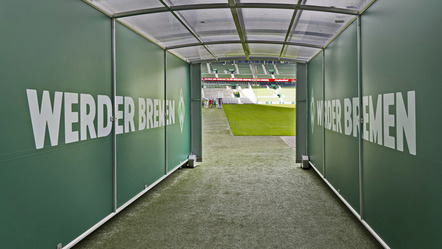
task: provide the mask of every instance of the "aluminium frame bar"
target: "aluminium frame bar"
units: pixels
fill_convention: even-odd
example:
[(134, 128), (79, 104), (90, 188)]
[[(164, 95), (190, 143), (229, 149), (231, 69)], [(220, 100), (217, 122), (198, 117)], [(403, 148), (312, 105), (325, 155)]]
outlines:
[(360, 119), (359, 128), (359, 137), (358, 141), (359, 149), (358, 147), (359, 157), (359, 182), (360, 212), (360, 216), (362, 220), (364, 218), (363, 197), (363, 143), (362, 139), (363, 133), (363, 127), (364, 123), (361, 118), (363, 113), (361, 112), (363, 105), (362, 94), (362, 69), (361, 52), (362, 48), (361, 31), (361, 16), (357, 16), (357, 50), (358, 82), (358, 86), (359, 108), (359, 121)]
[[(291, 46), (307, 47), (310, 48), (322, 49), (323, 47), (319, 45), (310, 44), (306, 43), (292, 42), (285, 42), (266, 40), (246, 40), (245, 43), (254, 44), (272, 44), (281, 45), (285, 44)], [(204, 42), (203, 44), (208, 46), (211, 45), (234, 44), (242, 43), (242, 41), (234, 40), (235, 41), (227, 40), (224, 40), (220, 41)], [(199, 46), (203, 45), (199, 43), (189, 43), (187, 44), (177, 45), (173, 46), (165, 47), (166, 50), (170, 50), (189, 47)]]
[(322, 107), (324, 111), (323, 110), (322, 117), (323, 123), (322, 127), (323, 133), (322, 139), (323, 159), (323, 177), (325, 178), (327, 177), (326, 170), (326, 143), (325, 145), (326, 139), (326, 130), (325, 125), (326, 127), (325, 120), (325, 94), (325, 75), (326, 69), (325, 58), (325, 50), (326, 49), (322, 50)]
[[(290, 35), (292, 30), (295, 30), (300, 18), (301, 13), (302, 15), (302, 10), (300, 11), (297, 9), (295, 9), (288, 27), (284, 41), (283, 46), (280, 53), (278, 60), (281, 58), (285, 50), (287, 41)], [(298, 0), (298, 5), (305, 3), (306, 0)]]
[(113, 103), (114, 107), (112, 111), (113, 130), (112, 137), (112, 150), (113, 158), (112, 162), (113, 188), (113, 212), (116, 212), (117, 208), (117, 152), (117, 148), (116, 144), (117, 136), (116, 128), (118, 121), (116, 118), (116, 94), (117, 94), (116, 90), (117, 86), (116, 79), (116, 19), (112, 17), (111, 22), (111, 40), (112, 52), (111, 50), (112, 56), (111, 62), (112, 68), (112, 95)]
[[(285, 9), (304, 10), (322, 12), (336, 13), (341, 14), (354, 15), (358, 15), (361, 13), (357, 10), (354, 10), (342, 8), (307, 5), (290, 4), (270, 3), (232, 3), (231, 5), (230, 0), (228, 4), (221, 3), (207, 4), (174, 5), (172, 6), (131, 10), (129, 11), (118, 12), (113, 14), (112, 17), (116, 18), (120, 18), (140, 15), (174, 11), (196, 10), (207, 9), (234, 8), (234, 9), (241, 8), (260, 8)], [(89, 0), (88, 2), (92, 4)]]
[[(220, 57), (219, 56), (218, 61), (224, 61), (241, 60), (243, 61), (247, 59), (243, 56), (230, 56), (228, 57)], [(277, 57), (265, 56), (250, 56), (250, 60), (262, 60), (277, 61), (278, 58)], [(294, 59), (290, 58), (281, 58), (281, 62), (282, 61), (297, 63), (307, 63), (307, 60)], [(211, 59), (200, 59), (196, 60), (190, 60), (190, 64), (204, 63), (208, 62), (212, 62), (215, 60)]]
[(237, 9), (233, 7), (235, 4), (234, 0), (228, 0), (230, 9), (235, 25), (237, 32), (241, 42), (246, 59), (249, 60), (249, 56), (250, 52), (249, 48), (245, 40), (245, 32), (243, 20), (241, 19)]
[(215, 54), (206, 46), (204, 45), (202, 40), (199, 37), (184, 20), (175, 13), (174, 10), (170, 9), (170, 7), (163, 1), (165, 0), (159, 0), (170, 12), (189, 32), (192, 36), (193, 35), (196, 40), (201, 43), (202, 46), (212, 55), (215, 60), (217, 60), (217, 58)]
[[(163, 112), (164, 118), (163, 116), (164, 122), (164, 134), (165, 144), (164, 142), (165, 150), (165, 174), (167, 174), (168, 170), (168, 149), (167, 130), (167, 126), (166, 111)], [(164, 70), (164, 101), (167, 101), (167, 50), (163, 50)]]

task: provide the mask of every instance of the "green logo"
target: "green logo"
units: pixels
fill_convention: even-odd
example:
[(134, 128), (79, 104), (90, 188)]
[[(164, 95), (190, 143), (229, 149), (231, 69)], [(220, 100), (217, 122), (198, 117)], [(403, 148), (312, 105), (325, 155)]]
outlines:
[(185, 107), (183, 95), (182, 90), (181, 88), (180, 94), (180, 98), (178, 108), (178, 112), (180, 125), (181, 133), (183, 132), (184, 121), (185, 115)]

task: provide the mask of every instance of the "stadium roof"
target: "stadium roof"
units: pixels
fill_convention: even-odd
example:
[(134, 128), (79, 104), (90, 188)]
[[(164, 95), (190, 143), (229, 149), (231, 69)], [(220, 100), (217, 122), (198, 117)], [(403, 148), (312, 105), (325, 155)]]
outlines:
[(376, 0), (221, 0), (84, 0), (84, 1), (165, 49), (189, 62), (199, 62), (219, 60), (275, 60), (301, 62), (307, 62), (323, 49)]

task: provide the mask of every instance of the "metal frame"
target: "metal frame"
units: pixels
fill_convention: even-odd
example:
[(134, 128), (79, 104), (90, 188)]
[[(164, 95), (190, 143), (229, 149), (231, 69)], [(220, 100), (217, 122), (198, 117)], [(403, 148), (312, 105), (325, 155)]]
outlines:
[[(282, 56), (285, 49), (287, 40), (290, 35), (292, 29), (295, 29), (299, 20), (300, 16), (300, 13), (298, 16), (298, 9), (295, 9), (288, 27), (281, 51), (278, 60), (282, 57)], [(298, 0), (298, 5), (306, 1), (304, 0)]]
[[(235, 8), (233, 9), (242, 8), (265, 8), (282, 9), (305, 10), (323, 12), (328, 12), (341, 14), (354, 15), (358, 15), (361, 13), (357, 10), (352, 10), (348, 9), (331, 7), (317, 6), (298, 4), (265, 3), (237, 3), (232, 0), (229, 0), (229, 3), (202, 4), (180, 5), (167, 6), (163, 7), (151, 8), (134, 10), (115, 13), (111, 16), (115, 18), (120, 18), (133, 16), (140, 15), (173, 11), (197, 10), (204, 9)], [(163, 4), (164, 6), (163, 0), (160, 0)]]
[[(163, 114), (164, 116), (164, 129), (165, 149), (165, 174), (167, 174), (168, 168), (168, 152), (167, 133), (167, 128), (166, 111), (164, 110)], [(163, 54), (164, 58), (163, 57), (164, 63), (164, 101), (167, 101), (167, 50), (163, 50)], [(165, 106), (163, 107), (165, 110)]]
[(363, 199), (363, 146), (363, 140), (362, 142), (363, 131), (362, 126), (364, 123), (362, 119), (362, 97), (363, 99), (362, 90), (362, 74), (361, 51), (361, 18), (359, 15), (357, 18), (357, 52), (358, 74), (358, 86), (359, 108), (359, 116), (360, 120), (359, 129), (359, 137), (358, 141), (359, 147), (359, 184), (360, 206), (360, 214), (362, 220), (364, 216)]
[[(322, 46), (309, 44), (305, 43), (291, 42), (285, 42), (266, 40), (247, 40), (246, 43), (251, 44), (271, 44), (282, 45), (295, 46), (313, 48), (320, 49), (324, 48)], [(213, 45), (232, 44), (244, 43), (242, 41), (238, 41), (238, 40), (234, 41), (228, 40), (221, 40), (219, 41), (206, 42), (202, 43), (207, 46)], [(177, 45), (173, 46), (165, 47), (166, 50), (170, 50), (189, 47), (197, 46), (201, 46), (202, 44), (200, 43), (189, 43), (187, 44)]]
[(324, 179), (326, 176), (326, 148), (325, 144), (326, 138), (325, 137), (326, 130), (325, 115), (326, 111), (325, 106), (325, 69), (325, 50), (322, 50), (322, 106), (323, 110), (322, 114), (323, 126), (322, 124), (323, 134), (323, 142), (322, 146), (323, 150), (323, 169)]
[(117, 208), (117, 155), (116, 140), (117, 138), (116, 127), (118, 120), (116, 120), (116, 112), (117, 108), (116, 104), (116, 86), (117, 88), (116, 79), (116, 19), (112, 17), (111, 26), (111, 31), (112, 61), (112, 94), (114, 109), (113, 107), (112, 114), (113, 127), (112, 142), (113, 164), (112, 168), (113, 176), (113, 212), (116, 212)]
[[(246, 60), (246, 58), (242, 56), (234, 56), (232, 57), (220, 57), (219, 56), (218, 61), (223, 61), (242, 60)], [(275, 60), (275, 57), (261, 56), (250, 56), (249, 60)], [(304, 60), (288, 58), (281, 58), (280, 61), (292, 62), (297, 63), (308, 63), (308, 60)], [(190, 64), (204, 63), (214, 61), (211, 59), (202, 59), (200, 60), (196, 60), (190, 61)]]
[(188, 31), (194, 36), (208, 52), (216, 59), (218, 59), (217, 58), (213, 52), (206, 46), (204, 45), (202, 40), (199, 37), (191, 28), (184, 19), (176, 14), (175, 11), (170, 8), (164, 1), (165, 0), (159, 0), (168, 10)]
[[(341, 28), (337, 34), (324, 46), (319, 46), (314, 44), (304, 43), (293, 43), (287, 42), (290, 35), (296, 27), (300, 16), (303, 10), (321, 12), (333, 13), (358, 16), (376, 1), (373, 0), (362, 9), (358, 10), (332, 7), (305, 5), (306, 0), (298, 0), (296, 4), (268, 3), (240, 3), (233, 0), (228, 0), (228, 3), (218, 3), (179, 5), (173, 5), (169, 6), (164, 0), (160, 0), (164, 7), (146, 8), (112, 13), (108, 10), (104, 10), (99, 5), (95, 5), (92, 0), (83, 0), (83, 1), (123, 24), (125, 21), (118, 18), (122, 18), (140, 15), (169, 12), (177, 19), (198, 42), (196, 43), (185, 44), (164, 48), (169, 50), (194, 46), (203, 46), (213, 58), (209, 60), (195, 60), (183, 58), (177, 54), (177, 56), (189, 63), (195, 62), (224, 60), (227, 58), (218, 58), (216, 54), (211, 51), (208, 45), (235, 43), (241, 43), (245, 56), (239, 59), (249, 60), (251, 56), (248, 43), (277, 44), (282, 46), (279, 56), (267, 57), (265, 59), (274, 60), (283, 60), (307, 62), (314, 58), (316, 54), (307, 60), (295, 60), (283, 57), (284, 52), (288, 46), (296, 46), (322, 49), (326, 47), (350, 24), (356, 19), (356, 17), (345, 26)], [(241, 9), (246, 8), (257, 8), (264, 9), (268, 8), (275, 9), (283, 9), (294, 10), (285, 38), (283, 42), (279, 42), (264, 40), (247, 40), (244, 22), (241, 15)], [(197, 34), (183, 17), (175, 11), (198, 10), (203, 10), (205, 9), (230, 9), (240, 41), (226, 41), (224, 40), (212, 42), (204, 42)], [(140, 34), (141, 32), (127, 24), (123, 25)], [(158, 45), (159, 41), (153, 41), (147, 37), (146, 38), (163, 48), (165, 46)]]
[(234, 8), (235, 4), (234, 0), (227, 0), (229, 1), (229, 5), (235, 25), (238, 34), (241, 41), (241, 42), (246, 59), (249, 60), (249, 56), (250, 52), (249, 48), (245, 40), (245, 35), (244, 22), (242, 17), (236, 8)]

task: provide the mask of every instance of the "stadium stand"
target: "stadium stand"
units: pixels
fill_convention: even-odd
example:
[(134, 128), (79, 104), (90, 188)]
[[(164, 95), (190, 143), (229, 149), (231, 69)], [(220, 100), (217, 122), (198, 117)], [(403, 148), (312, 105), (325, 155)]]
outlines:
[(262, 65), (261, 63), (252, 63), (252, 67), (254, 67), (257, 75), (258, 77), (262, 75), (266, 75), (265, 74), (263, 70)]
[(256, 96), (272, 96), (277, 93), (272, 89), (264, 88), (254, 88), (253, 90)]
[(271, 102), (278, 103), (283, 101), (277, 96), (277, 95), (275, 90), (266, 88), (253, 88), (253, 92), (255, 93), (257, 99), (257, 103), (262, 103)]
[(253, 75), (250, 69), (250, 67), (248, 63), (240, 63), (242, 62), (238, 63), (237, 64), (239, 72), (240, 73), (236, 72), (235, 74), (235, 77), (238, 78), (253, 78)]
[(223, 98), (222, 100), (223, 104), (238, 104), (240, 103), (240, 99), (238, 98)]
[(282, 64), (277, 64), (278, 72), (279, 70), (279, 75), (277, 75), (277, 78), (295, 78), (296, 72), (296, 66), (295, 64), (281, 63)]
[[(275, 71), (274, 65), (275, 64), (269, 63), (265, 63), (264, 65), (266, 69), (267, 73), (267, 74), (271, 75), (270, 71), (272, 70)], [(277, 73), (276, 72), (274, 73), (275, 75), (275, 77)]]
[(296, 88), (281, 88), (283, 89), (278, 89), (277, 92), (282, 94), (283, 96), (282, 98), (284, 102), (296, 102)]
[(240, 102), (243, 104), (256, 104), (249, 99), (249, 98), (240, 98)]
[(257, 99), (255, 93), (254, 95), (254, 91), (250, 88), (243, 88), (241, 91), (241, 96), (246, 98), (252, 103), (257, 103)]
[(294, 79), (295, 77), (295, 75), (291, 74), (278, 74), (280, 75), (275, 75), (275, 78), (278, 79)]
[(272, 79), (272, 75), (258, 75), (258, 78), (268, 79)]
[[(230, 63), (216, 62), (212, 62), (211, 65), (211, 69), (213, 72), (213, 69), (217, 69), (219, 75), (224, 74), (228, 74), (228, 78), (230, 78), (231, 77), (229, 71), (229, 69), (235, 69), (236, 72), (236, 66)], [(227, 77), (221, 76), (218, 77), (225, 78)]]
[(221, 78), (231, 78), (231, 74), (219, 73), (218, 72), (218, 77)]
[[(296, 101), (296, 90), (294, 82), (247, 82), (224, 80), (222, 78), (259, 78), (263, 79), (284, 78), (293, 79), (296, 75), (296, 64), (262, 61), (239, 62), (214, 62), (202, 64), (202, 77), (219, 77), (222, 81), (215, 82), (203, 81), (203, 91), (206, 91), (202, 98), (211, 99), (223, 97), (224, 103), (239, 104), (251, 104), (255, 103), (262, 104), (294, 104)], [(204, 72), (206, 71), (212, 71), (217, 68), (218, 74)], [(276, 85), (275, 90), (269, 88), (270, 84)], [(239, 95), (235, 96), (233, 91), (238, 91)], [(233, 75), (229, 70), (235, 69)], [(269, 73), (273, 70), (274, 74)], [(231, 89), (236, 87), (236, 90)]]
[(201, 66), (201, 72), (202, 74), (207, 73), (211, 73), (213, 72), (209, 71), (210, 65), (209, 63), (202, 63)]
[(211, 73), (201, 73), (201, 76), (204, 77), (215, 77), (215, 74)]

